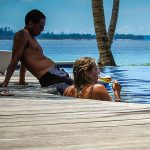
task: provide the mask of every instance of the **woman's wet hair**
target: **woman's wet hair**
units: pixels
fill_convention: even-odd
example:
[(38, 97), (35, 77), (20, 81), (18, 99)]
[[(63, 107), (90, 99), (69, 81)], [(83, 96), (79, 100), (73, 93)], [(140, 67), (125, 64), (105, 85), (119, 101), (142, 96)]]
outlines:
[(35, 24), (39, 23), (41, 19), (46, 19), (46, 16), (40, 11), (36, 9), (34, 9), (30, 11), (26, 14), (25, 19), (25, 25), (26, 25), (30, 22), (28, 21), (32, 21), (34, 25)]
[(81, 58), (75, 61), (73, 68), (74, 81), (75, 89), (76, 87), (77, 91), (81, 91), (84, 85), (84, 84), (88, 83), (92, 83), (91, 79), (89, 78), (88, 73), (92, 71), (92, 69), (95, 64), (95, 60), (92, 58), (88, 57), (85, 57)]

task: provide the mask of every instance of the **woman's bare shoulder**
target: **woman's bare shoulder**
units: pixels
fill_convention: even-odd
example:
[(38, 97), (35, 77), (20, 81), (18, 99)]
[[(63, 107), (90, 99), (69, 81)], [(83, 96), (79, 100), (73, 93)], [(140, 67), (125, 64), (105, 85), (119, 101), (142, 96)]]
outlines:
[(93, 88), (94, 91), (105, 90), (106, 90), (105, 86), (101, 84), (95, 84)]
[(93, 98), (99, 100), (109, 100), (110, 102), (111, 99), (107, 90), (104, 85), (100, 84), (95, 84), (93, 88)]
[(72, 91), (73, 92), (75, 88), (74, 85), (72, 85), (68, 87), (67, 86), (66, 90), (65, 90), (63, 95), (65, 96), (69, 96), (72, 95)]

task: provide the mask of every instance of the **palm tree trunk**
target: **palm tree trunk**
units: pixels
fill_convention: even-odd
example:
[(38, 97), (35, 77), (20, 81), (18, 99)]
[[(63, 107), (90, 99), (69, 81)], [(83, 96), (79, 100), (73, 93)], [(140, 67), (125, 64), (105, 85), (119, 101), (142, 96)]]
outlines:
[(113, 39), (115, 28), (113, 27), (116, 27), (116, 21), (117, 21), (118, 15), (117, 16), (114, 15), (118, 14), (117, 7), (116, 9), (117, 5), (119, 9), (119, 7), (120, 6), (115, 3), (119, 1), (120, 0), (114, 0), (112, 15), (111, 19), (111, 23), (109, 27), (108, 37), (107, 34), (105, 20), (103, 4), (103, 0), (92, 0), (92, 5), (94, 21), (95, 30), (97, 42), (98, 47), (99, 51), (99, 55), (98, 66), (116, 66), (116, 64), (113, 57), (111, 50), (110, 50)]
[(119, 7), (119, 0), (114, 0), (113, 3), (113, 7), (112, 12), (111, 19), (108, 31), (108, 40), (109, 44), (108, 47), (110, 48), (112, 44), (115, 31), (118, 17)]

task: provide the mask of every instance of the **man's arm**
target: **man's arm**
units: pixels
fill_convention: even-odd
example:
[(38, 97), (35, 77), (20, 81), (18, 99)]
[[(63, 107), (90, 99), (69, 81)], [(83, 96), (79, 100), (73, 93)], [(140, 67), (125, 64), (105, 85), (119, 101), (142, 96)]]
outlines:
[(20, 85), (27, 85), (27, 83), (25, 81), (25, 76), (26, 70), (25, 66), (21, 63), (20, 67), (20, 71), (19, 82)]
[(22, 56), (24, 50), (27, 44), (27, 35), (25, 34), (28, 34), (23, 31), (25, 30), (23, 30), (19, 31), (19, 32), (15, 34), (12, 53), (12, 58), (10, 63), (7, 69), (7, 71), (5, 79), (2, 86), (4, 87), (8, 87), (7, 86), (11, 77), (15, 70), (17, 64)]

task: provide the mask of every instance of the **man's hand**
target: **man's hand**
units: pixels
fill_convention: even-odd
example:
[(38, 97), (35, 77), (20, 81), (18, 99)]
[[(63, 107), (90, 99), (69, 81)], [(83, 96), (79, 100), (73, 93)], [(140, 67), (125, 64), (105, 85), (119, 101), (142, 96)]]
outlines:
[(20, 82), (16, 82), (15, 85), (28, 85), (28, 83), (23, 81), (24, 82), (18, 81)]

